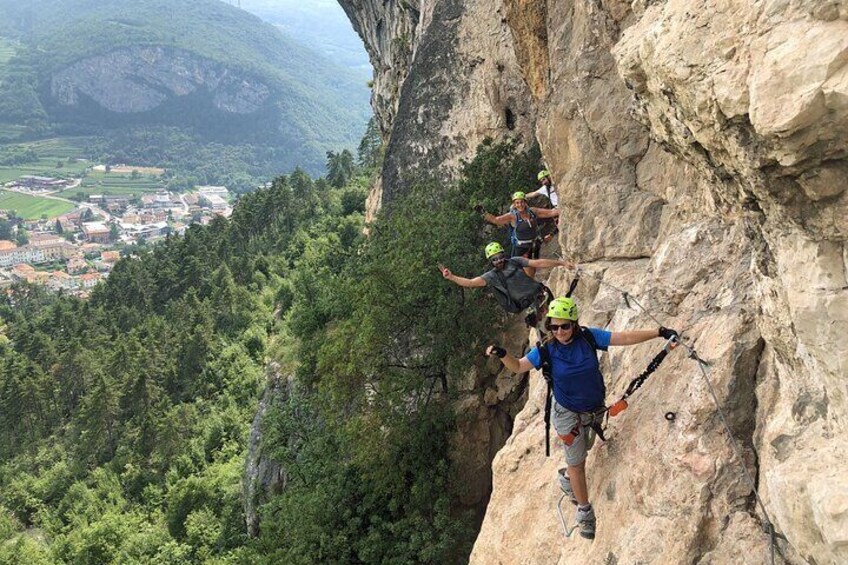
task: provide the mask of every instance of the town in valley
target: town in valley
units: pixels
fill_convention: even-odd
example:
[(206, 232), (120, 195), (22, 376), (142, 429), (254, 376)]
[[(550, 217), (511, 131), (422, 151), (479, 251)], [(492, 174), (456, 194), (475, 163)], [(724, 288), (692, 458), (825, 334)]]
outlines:
[[(0, 288), (6, 288), (19, 281), (42, 285), (54, 291), (86, 296), (97, 283), (107, 277), (115, 263), (123, 256), (130, 256), (147, 245), (172, 235), (182, 234), (192, 223), (207, 224), (217, 216), (229, 217), (232, 212), (231, 194), (225, 186), (197, 186), (192, 190), (181, 192), (168, 191), (161, 183), (149, 182), (164, 174), (165, 170), (148, 167), (89, 165), (85, 164), (78, 177), (26, 174), (4, 183), (0, 193)], [(29, 217), (13, 206), (35, 207), (44, 203), (48, 205), (38, 218)]]

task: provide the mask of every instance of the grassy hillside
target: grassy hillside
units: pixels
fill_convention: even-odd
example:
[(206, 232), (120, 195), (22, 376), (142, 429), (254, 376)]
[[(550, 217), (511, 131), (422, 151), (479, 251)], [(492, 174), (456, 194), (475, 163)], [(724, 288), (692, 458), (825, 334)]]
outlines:
[[(0, 36), (8, 38), (0, 42), (0, 121), (11, 124), (47, 124), (55, 131), (73, 135), (101, 134), (109, 130), (158, 126), (178, 127), (204, 141), (214, 141), (228, 144), (251, 143), (280, 147), (306, 161), (305, 166), (313, 170), (322, 164), (326, 150), (353, 146), (360, 137), (369, 116), (368, 91), (361, 77), (289, 38), (273, 26), (248, 13), (216, 0), (138, 0), (130, 3), (123, 0), (33, 0), (23, 3), (13, 0), (0, 0)], [(270, 87), (272, 94), (262, 107), (251, 114), (229, 114), (212, 106), (212, 93), (202, 88), (190, 95), (171, 96), (151, 111), (131, 113), (111, 112), (84, 98), (76, 106), (62, 106), (52, 99), (49, 87), (51, 76), (73, 64), (94, 56), (141, 46), (164, 47), (177, 58), (181, 53), (222, 66), (239, 76), (251, 77)], [(21, 44), (13, 57), (13, 40)], [(288, 169), (302, 162), (285, 162)]]

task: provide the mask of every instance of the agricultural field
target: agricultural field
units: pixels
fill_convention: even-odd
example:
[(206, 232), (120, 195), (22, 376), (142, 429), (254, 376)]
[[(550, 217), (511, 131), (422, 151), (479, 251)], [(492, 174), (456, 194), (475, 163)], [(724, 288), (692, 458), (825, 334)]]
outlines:
[(19, 138), (22, 133), (27, 130), (26, 126), (11, 124), (0, 124), (0, 143), (13, 141)]
[(49, 218), (52, 218), (67, 213), (73, 210), (75, 206), (69, 203), (42, 197), (38, 197), (6, 191), (0, 190), (0, 210), (14, 210), (17, 216), (27, 219), (38, 219), (45, 215)]
[(40, 159), (39, 161), (23, 165), (13, 166), (0, 166), (0, 185), (26, 175), (31, 175), (52, 177), (59, 178), (68, 178), (80, 176), (87, 167), (87, 163), (72, 162), (72, 163), (63, 162), (61, 167), (57, 167), (58, 159)]
[(82, 136), (70, 137), (52, 138), (17, 144), (23, 147), (32, 148), (41, 157), (55, 159), (74, 159), (87, 157), (85, 150), (86, 145), (90, 142), (90, 138)]
[(145, 193), (153, 193), (166, 188), (161, 180), (155, 176), (141, 175), (137, 178), (133, 178), (129, 175), (100, 172), (90, 172), (82, 181), (82, 185), (65, 191), (67, 196), (77, 197), (79, 193), (83, 193), (86, 197), (92, 194), (113, 195), (134, 195), (139, 196)]

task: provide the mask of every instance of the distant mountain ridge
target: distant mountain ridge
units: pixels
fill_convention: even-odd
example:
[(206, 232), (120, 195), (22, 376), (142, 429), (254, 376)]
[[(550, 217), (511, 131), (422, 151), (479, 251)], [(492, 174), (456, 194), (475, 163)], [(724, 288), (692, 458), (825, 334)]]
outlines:
[(306, 168), (319, 168), (323, 163), (325, 150), (355, 145), (362, 133), (369, 114), (367, 87), (354, 74), (285, 36), (273, 26), (252, 15), (217, 0), (138, 0), (131, 3), (115, 0), (35, 0), (25, 3), (0, 0), (0, 35), (15, 38), (25, 46), (9, 61), (0, 106), (26, 94), (30, 85), (38, 99), (19, 103), (21, 111), (6, 111), (6, 121), (27, 119), (39, 102), (48, 119), (70, 133), (89, 132), (129, 125), (160, 125), (181, 127), (208, 140), (229, 143), (243, 142), (282, 145), (308, 161)]

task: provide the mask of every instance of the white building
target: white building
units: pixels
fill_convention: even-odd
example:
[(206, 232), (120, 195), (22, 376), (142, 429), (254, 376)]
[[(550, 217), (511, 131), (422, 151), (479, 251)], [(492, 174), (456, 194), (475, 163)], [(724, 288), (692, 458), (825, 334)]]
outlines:
[(224, 186), (197, 186), (196, 188), (198, 193), (202, 196), (208, 197), (213, 196), (218, 196), (226, 201), (229, 197), (228, 189)]

